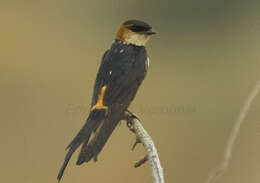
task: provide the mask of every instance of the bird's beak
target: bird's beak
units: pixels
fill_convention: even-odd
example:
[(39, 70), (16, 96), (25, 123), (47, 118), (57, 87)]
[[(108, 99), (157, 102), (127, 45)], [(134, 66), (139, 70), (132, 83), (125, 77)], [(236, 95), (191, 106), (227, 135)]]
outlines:
[(146, 30), (145, 34), (149, 35), (158, 34), (156, 32), (151, 29), (147, 31)]

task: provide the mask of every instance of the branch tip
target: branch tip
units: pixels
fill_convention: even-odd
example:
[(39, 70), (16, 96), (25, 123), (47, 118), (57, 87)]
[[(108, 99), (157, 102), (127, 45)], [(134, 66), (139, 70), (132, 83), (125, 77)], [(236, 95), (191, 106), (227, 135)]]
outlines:
[(137, 168), (144, 164), (144, 163), (148, 161), (148, 157), (146, 154), (146, 156), (137, 162), (135, 163), (134, 167)]

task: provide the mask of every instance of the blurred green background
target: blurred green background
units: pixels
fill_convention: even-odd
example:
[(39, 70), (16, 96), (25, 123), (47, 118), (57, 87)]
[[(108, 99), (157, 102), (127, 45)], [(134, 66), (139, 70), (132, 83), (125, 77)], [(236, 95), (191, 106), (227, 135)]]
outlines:
[[(150, 40), (147, 47), (151, 62), (147, 77), (130, 109), (141, 118), (144, 126), (152, 137), (157, 147), (165, 173), (166, 183), (200, 183), (204, 182), (212, 168), (216, 166), (222, 157), (230, 131), (246, 98), (260, 78), (260, 1), (226, 0), (176, 0), (172, 1), (136, 0), (89, 1), (85, 0), (67, 1), (45, 0), (39, 1), (21, 0), (5, 1), (1, 0), (0, 12), (0, 85), (1, 89), (0, 102), (0, 131), (1, 155), (0, 162), (1, 182), (37, 183), (56, 182), (56, 177), (65, 155), (64, 149), (83, 124), (88, 114), (94, 80), (103, 53), (109, 47), (120, 24), (126, 20), (135, 18), (149, 22), (159, 33)], [(144, 150), (140, 144), (133, 153), (130, 149), (135, 139), (124, 124), (120, 124), (111, 137), (99, 157), (98, 163), (92, 162), (79, 167), (75, 165), (77, 153), (73, 156), (62, 181), (64, 183), (101, 182), (142, 182), (147, 183), (152, 181), (149, 164), (135, 170), (132, 165), (144, 155)], [(259, 113), (260, 99), (258, 95), (245, 121), (234, 148), (234, 153), (227, 172), (216, 182), (227, 183), (260, 183), (260, 154), (260, 117)]]

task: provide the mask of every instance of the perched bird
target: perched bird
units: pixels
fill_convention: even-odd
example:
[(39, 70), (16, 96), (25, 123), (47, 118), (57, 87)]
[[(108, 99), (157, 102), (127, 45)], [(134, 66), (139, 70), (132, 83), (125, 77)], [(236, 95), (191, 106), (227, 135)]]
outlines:
[(85, 162), (88, 162), (92, 159), (97, 162), (97, 157), (115, 128), (121, 119), (124, 113), (128, 108), (135, 96), (138, 89), (145, 77), (149, 63), (149, 59), (146, 50), (145, 45), (151, 36), (155, 33), (150, 25), (145, 22), (137, 20), (128, 20), (121, 25), (110, 48), (104, 54), (96, 79), (94, 86), (91, 108), (90, 109), (90, 113), (85, 123), (76, 136), (67, 147), (68, 151), (63, 164), (59, 172), (57, 179), (60, 180), (62, 177), (65, 169), (74, 151), (82, 144), (81, 150), (76, 164), (80, 165)]

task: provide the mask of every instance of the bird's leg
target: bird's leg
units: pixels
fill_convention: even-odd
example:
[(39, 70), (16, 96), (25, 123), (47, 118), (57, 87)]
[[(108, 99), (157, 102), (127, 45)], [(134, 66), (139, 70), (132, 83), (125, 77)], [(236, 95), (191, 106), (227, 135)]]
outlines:
[(126, 111), (126, 115), (130, 117), (131, 118), (135, 118), (139, 120), (140, 122), (140, 119), (133, 113), (127, 109)]

